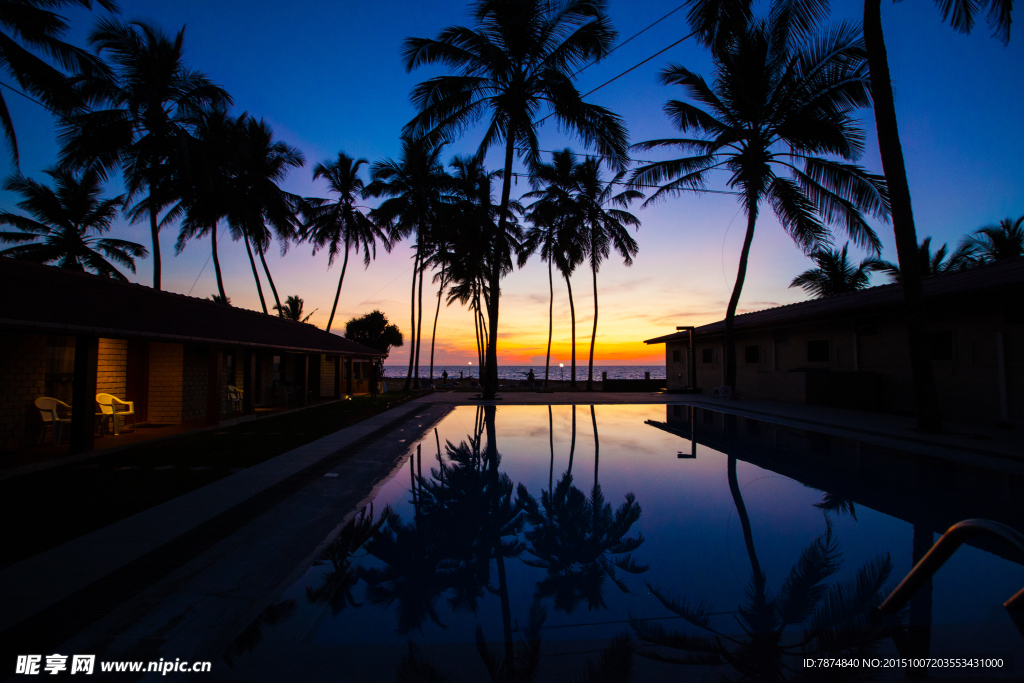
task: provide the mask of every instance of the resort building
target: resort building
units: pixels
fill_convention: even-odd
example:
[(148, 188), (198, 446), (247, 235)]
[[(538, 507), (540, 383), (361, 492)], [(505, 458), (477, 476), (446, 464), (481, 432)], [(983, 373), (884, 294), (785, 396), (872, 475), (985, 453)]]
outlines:
[[(893, 283), (851, 293), (813, 300), (740, 315), (735, 318), (737, 377), (734, 391), (738, 397), (896, 413), (912, 412), (913, 393), (901, 287)], [(1024, 258), (1016, 258), (989, 265), (926, 277), (923, 282), (926, 321), (930, 352), (942, 413), (946, 419), (979, 424), (1024, 423)], [(691, 353), (689, 329), (644, 341), (648, 344), (665, 344), (667, 388), (671, 391), (698, 386), (705, 394), (724, 384), (724, 320), (693, 329)]]
[[(0, 281), (4, 295), (0, 308), (0, 450), (38, 443), (49, 427), (70, 436), (71, 452), (90, 450), (96, 428), (113, 429), (124, 419), (105, 417), (96, 395), (107, 394), (132, 405), (129, 423), (172, 424), (217, 424), (221, 419), (273, 406), (297, 406), (369, 391), (370, 363), (383, 354), (313, 326), (221, 304), (84, 273), (1, 258)], [(55, 425), (36, 404), (43, 396), (73, 407), (70, 411), (58, 404)]]

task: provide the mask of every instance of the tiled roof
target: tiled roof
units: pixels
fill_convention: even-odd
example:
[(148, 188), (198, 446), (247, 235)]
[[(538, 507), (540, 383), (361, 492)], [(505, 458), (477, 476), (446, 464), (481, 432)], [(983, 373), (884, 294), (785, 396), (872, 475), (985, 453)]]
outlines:
[[(887, 284), (855, 292), (790, 304), (735, 316), (734, 326), (737, 331), (747, 328), (796, 323), (839, 315), (846, 316), (897, 308), (903, 305), (903, 291), (899, 284)], [(1024, 258), (1019, 257), (988, 265), (930, 276), (922, 280), (923, 293), (926, 300), (941, 297), (1010, 286), (1021, 287), (1024, 283)], [(647, 340), (645, 344), (656, 344), (679, 340), (685, 341), (690, 338), (687, 330)], [(695, 334), (700, 335), (724, 332), (725, 324), (723, 320), (695, 328)]]
[(289, 351), (334, 354), (382, 355), (364, 346), (309, 325), (188, 296), (156, 290), (141, 285), (118, 282), (104, 277), (0, 257), (0, 329), (66, 334), (87, 333), (120, 338), (136, 338), (159, 341), (230, 345), (271, 348)]

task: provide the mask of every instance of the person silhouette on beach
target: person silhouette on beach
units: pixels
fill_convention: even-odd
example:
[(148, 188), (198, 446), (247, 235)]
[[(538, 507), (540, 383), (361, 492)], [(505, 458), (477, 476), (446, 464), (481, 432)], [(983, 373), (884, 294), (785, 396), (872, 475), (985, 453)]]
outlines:
[(531, 385), (535, 380), (535, 375), (532, 369), (531, 367), (527, 375), (527, 380)]
[(448, 376), (447, 370), (445, 369), (442, 373), (442, 380), (444, 384), (447, 384)]

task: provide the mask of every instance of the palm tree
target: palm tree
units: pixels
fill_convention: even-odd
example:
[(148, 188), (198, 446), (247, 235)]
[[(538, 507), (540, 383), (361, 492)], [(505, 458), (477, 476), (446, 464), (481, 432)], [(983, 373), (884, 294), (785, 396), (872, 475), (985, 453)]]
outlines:
[[(29, 50), (34, 49), (42, 52), (62, 67), (80, 74), (94, 75), (103, 71), (105, 65), (93, 55), (62, 40), (69, 28), (66, 18), (52, 11), (72, 4), (91, 9), (92, 0), (22, 0), (0, 5), (0, 40), (3, 44), (0, 54), (0, 67), (15, 78), (22, 90), (32, 95), (57, 114), (68, 115), (84, 105), (62, 72)], [(16, 135), (11, 117), (2, 93), (0, 93), (0, 123), (16, 168), (20, 162)], [(114, 14), (119, 11), (118, 5), (110, 0), (96, 0), (98, 4)]]
[(531, 175), (531, 182), (537, 185), (544, 184), (545, 188), (528, 193), (523, 197), (536, 198), (527, 217), (535, 226), (527, 231), (524, 246), (524, 254), (529, 254), (539, 248), (542, 260), (547, 261), (549, 273), (549, 331), (545, 369), (545, 386), (547, 388), (550, 370), (550, 354), (553, 330), (553, 264), (558, 263), (559, 271), (565, 278), (569, 294), (572, 330), (571, 375), (570, 385), (575, 388), (575, 318), (570, 279), (571, 273), (582, 262), (585, 249), (577, 208), (572, 194), (577, 166), (576, 155), (568, 148), (552, 154), (552, 164), (538, 164)]
[(638, 253), (638, 244), (629, 233), (627, 226), (639, 227), (640, 221), (632, 214), (625, 210), (631, 202), (644, 196), (641, 192), (631, 188), (614, 195), (614, 187), (622, 182), (625, 172), (618, 173), (613, 180), (605, 182), (601, 179), (599, 161), (589, 156), (583, 163), (578, 166), (575, 173), (576, 203), (592, 274), (595, 313), (590, 348), (587, 390), (593, 391), (593, 367), (598, 315), (597, 273), (603, 260), (607, 258), (613, 248), (621, 255), (626, 266), (632, 265), (632, 257)]
[[(439, 76), (417, 85), (411, 96), (420, 113), (406, 126), (407, 133), (426, 134), (433, 140), (450, 141), (486, 115), (490, 116), (478, 153), (481, 158), (492, 145), (504, 142), (504, 172), (496, 238), (492, 246), (503, 252), (516, 148), (521, 148), (530, 164), (538, 163), (537, 112), (547, 103), (559, 125), (579, 136), (588, 145), (593, 145), (616, 169), (624, 168), (626, 157), (626, 131), (619, 117), (601, 106), (585, 103), (572, 82), (573, 73), (584, 64), (606, 56), (615, 37), (602, 0), (568, 0), (557, 5), (546, 0), (478, 0), (472, 4), (473, 27), (452, 26), (441, 31), (436, 39), (410, 38), (405, 41), (404, 54), (407, 71), (428, 64), (444, 63), (459, 73)], [(497, 388), (497, 351), (501, 258), (493, 258), (490, 265), (487, 352), (483, 397), (493, 399)]]
[(979, 263), (990, 263), (1024, 255), (1024, 215), (1017, 219), (1005, 218), (996, 225), (985, 226), (963, 240), (958, 250), (962, 249), (966, 251), (972, 261)]
[(878, 238), (862, 217), (862, 210), (884, 219), (889, 210), (884, 180), (855, 165), (819, 156), (826, 153), (849, 161), (863, 153), (862, 134), (849, 114), (854, 108), (870, 104), (862, 42), (855, 27), (841, 24), (817, 37), (800, 31), (794, 15), (774, 7), (768, 19), (733, 28), (713, 53), (716, 77), (712, 85), (682, 65), (670, 65), (661, 74), (662, 83), (680, 85), (707, 110), (686, 102), (670, 100), (664, 110), (682, 132), (694, 131), (702, 137), (653, 140), (634, 146), (646, 150), (675, 147), (696, 152), (693, 156), (648, 164), (635, 170), (631, 180), (636, 185), (664, 183), (644, 205), (687, 190), (702, 190), (709, 172), (722, 167), (731, 173), (729, 185), (735, 188), (748, 219), (736, 281), (726, 312), (726, 385), (734, 386), (736, 377), (734, 318), (745, 278), (749, 252), (761, 203), (767, 199), (786, 232), (807, 252), (830, 243), (829, 224), (839, 224), (856, 244), (880, 251)]
[(16, 206), (34, 217), (30, 218), (5, 211), (0, 212), (0, 225), (11, 225), (21, 232), (0, 232), (0, 242), (19, 245), (0, 251), (0, 255), (42, 263), (58, 262), (61, 268), (83, 271), (87, 270), (121, 281), (128, 281), (110, 260), (135, 273), (134, 258), (143, 258), (148, 254), (144, 247), (133, 242), (118, 239), (93, 237), (108, 231), (115, 216), (124, 199), (124, 195), (101, 200), (100, 171), (94, 167), (78, 172), (65, 168), (55, 168), (45, 171), (54, 181), (54, 189), (18, 174), (10, 177), (4, 185), (4, 190), (16, 192), (24, 198)]
[(417, 238), (412, 281), (411, 310), (411, 341), (409, 370), (403, 390), (419, 386), (419, 336), (417, 332), (416, 305), (417, 276), (419, 278), (422, 298), (422, 276), (427, 234), (437, 215), (442, 193), (447, 183), (443, 168), (439, 160), (441, 147), (431, 145), (429, 141), (405, 136), (402, 140), (402, 154), (398, 160), (387, 159), (374, 163), (371, 170), (372, 183), (365, 188), (365, 197), (388, 197), (378, 207), (370, 212), (370, 218), (380, 226), (387, 226), (392, 244), (415, 233)]
[(480, 157), (476, 155), (470, 157), (456, 157), (452, 164), (456, 200), (451, 207), (453, 250), (455, 254), (451, 277), (454, 284), (449, 295), (450, 300), (470, 301), (475, 315), (482, 379), (486, 373), (489, 341), (486, 334), (488, 323), (484, 316), (485, 309), (489, 318), (494, 291), (490, 285), (490, 276), (496, 268), (501, 278), (511, 272), (517, 259), (521, 266), (525, 260), (523, 253), (523, 233), (515, 214), (523, 212), (520, 203), (514, 200), (509, 202), (509, 214), (501, 229), (498, 208), (493, 199), (494, 182), (503, 178), (503, 170), (487, 172)]
[(300, 167), (305, 163), (303, 155), (295, 148), (281, 141), (274, 141), (272, 129), (262, 120), (257, 121), (243, 113), (238, 120), (235, 152), (237, 165), (227, 196), (228, 206), (226, 217), (236, 239), (240, 237), (245, 242), (264, 313), (268, 313), (252, 253), (254, 247), (259, 256), (275, 299), (275, 308), (280, 307), (281, 303), (264, 255), (275, 234), (280, 241), (282, 254), (286, 252), (290, 241), (296, 236), (297, 214), (300, 198), (281, 189), (279, 185), (290, 168)]
[(318, 309), (314, 309), (314, 311), (303, 317), (304, 301), (297, 295), (287, 297), (284, 305), (275, 305), (275, 309), (278, 313), (279, 317), (298, 322), (306, 323)]
[(877, 260), (870, 258), (863, 260), (856, 269), (847, 257), (848, 243), (841, 251), (832, 249), (817, 249), (808, 254), (817, 266), (800, 274), (791, 282), (790, 287), (801, 287), (814, 298), (820, 298), (862, 290), (869, 286), (869, 272), (876, 268)]
[[(917, 240), (908, 181), (899, 134), (891, 80), (881, 20), (881, 0), (864, 0), (863, 28), (880, 156), (892, 203), (892, 219), (904, 297), (913, 386), (918, 428), (925, 431), (940, 431), (941, 417), (931, 362), (928, 338), (924, 329), (923, 296), (918, 267)], [(987, 19), (996, 36), (1005, 43), (1009, 41), (1013, 0), (983, 0), (976, 2), (961, 0), (936, 0), (944, 21), (948, 21), (958, 32), (969, 33), (980, 13), (987, 8)]]
[[(943, 244), (934, 254), (930, 249), (931, 237), (927, 237), (919, 244), (917, 265), (919, 274), (923, 277), (949, 271), (959, 270), (973, 266), (975, 262), (970, 244), (963, 243), (947, 258), (947, 245)], [(870, 270), (885, 272), (893, 283), (901, 283), (901, 270), (898, 264), (878, 259), (871, 259)]]
[(210, 234), (212, 259), (214, 264), (219, 296), (223, 300), (227, 300), (219, 258), (217, 243), (219, 221), (226, 216), (233, 175), (237, 172), (236, 141), (238, 134), (238, 120), (230, 116), (223, 105), (202, 110), (194, 127), (189, 155), (188, 182), (181, 183), (182, 197), (180, 208), (183, 218), (175, 248), (176, 255), (181, 253), (189, 239)]
[(104, 170), (120, 165), (124, 174), (129, 200), (145, 190), (148, 194), (134, 214), (136, 218), (148, 213), (152, 241), (154, 289), (161, 289), (161, 260), (158, 213), (177, 198), (179, 190), (171, 186), (172, 177), (186, 164), (184, 157), (188, 147), (189, 121), (195, 121), (203, 109), (220, 104), (231, 104), (231, 97), (202, 74), (186, 67), (182, 59), (184, 27), (173, 40), (156, 27), (140, 20), (128, 23), (106, 18), (98, 23), (88, 38), (99, 54), (109, 53), (113, 70), (82, 75), (75, 85), (86, 99), (110, 107), (76, 115), (67, 120), (61, 130), (62, 160), (77, 167), (98, 163)]
[(375, 258), (377, 239), (381, 240), (386, 251), (390, 251), (391, 243), (382, 230), (356, 207), (357, 201), (363, 197), (365, 186), (359, 175), (360, 167), (369, 163), (366, 159), (355, 160), (340, 151), (336, 160), (317, 164), (313, 176), (314, 180), (323, 177), (327, 180), (331, 191), (338, 195), (337, 200), (333, 202), (321, 199), (305, 198), (306, 223), (303, 229), (305, 238), (313, 244), (313, 253), (327, 245), (329, 257), (328, 266), (332, 265), (340, 246), (344, 253), (343, 263), (337, 291), (326, 328), (329, 333), (334, 318), (351, 248), (363, 251), (364, 266), (368, 268), (371, 259)]

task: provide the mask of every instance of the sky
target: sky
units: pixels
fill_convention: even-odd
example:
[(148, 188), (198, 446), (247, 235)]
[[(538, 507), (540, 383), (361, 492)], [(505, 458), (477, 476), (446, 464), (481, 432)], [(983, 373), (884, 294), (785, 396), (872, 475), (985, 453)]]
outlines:
[[(282, 187), (303, 196), (329, 197), (325, 182), (312, 180), (312, 166), (344, 153), (374, 161), (400, 155), (400, 131), (415, 113), (408, 95), (414, 84), (445, 71), (430, 67), (406, 73), (399, 54), (405, 37), (434, 37), (445, 26), (470, 23), (465, 2), (399, 0), (388, 3), (237, 0), (122, 0), (122, 18), (151, 20), (171, 34), (185, 27), (185, 60), (231, 93), (237, 110), (266, 120), (279, 138), (302, 151), (307, 165), (291, 172)], [(1008, 46), (993, 38), (983, 22), (966, 37), (943, 23), (935, 2), (883, 3), (883, 21), (918, 235), (953, 248), (963, 235), (1004, 218), (1024, 215), (1024, 41), (1021, 2), (1014, 8), (1015, 30)], [(645, 339), (673, 332), (676, 325), (700, 325), (722, 319), (734, 284), (745, 220), (733, 195), (704, 192), (632, 209), (643, 224), (634, 235), (640, 248), (631, 268), (614, 256), (598, 272), (599, 323), (596, 340), (595, 365), (664, 363), (664, 346), (642, 344)], [(587, 97), (623, 116), (632, 142), (677, 135), (661, 109), (667, 99), (684, 97), (681, 89), (658, 85), (657, 74), (672, 61), (710, 78), (710, 57), (694, 40), (687, 40)], [(497, 356), (501, 365), (543, 365), (547, 341), (549, 292), (546, 266), (537, 256), (503, 280)], [(662, 21), (578, 76), (578, 89), (589, 92), (690, 33), (679, 0), (632, 2), (609, 0), (609, 14), (622, 42), (669, 13)], [(405, 241), (364, 269), (360, 260), (350, 259), (332, 331), (341, 331), (346, 320), (379, 308), (409, 336), (412, 251)], [(739, 310), (743, 313), (806, 299), (803, 290), (788, 288), (792, 279), (813, 264), (788, 237), (767, 209), (759, 217)], [(329, 269), (325, 252), (312, 255), (309, 244), (292, 244), (284, 256), (274, 247), (267, 257), (280, 296), (299, 295), (316, 325), (325, 327), (340, 273), (340, 259)], [(44, 181), (42, 170), (55, 162), (58, 150), (53, 120), (44, 109), (3, 88), (19, 139), (22, 173)], [(163, 289), (204, 298), (217, 292), (208, 239), (188, 243), (180, 255), (174, 257), (175, 230), (168, 229), (162, 233)], [(462, 307), (441, 305), (434, 362), (463, 365), (476, 359), (472, 317)], [(230, 241), (222, 225), (218, 249), (231, 304), (259, 311), (259, 302), (243, 244)], [(576, 316), (577, 359), (587, 362), (594, 310), (591, 273), (583, 268), (571, 277)], [(552, 364), (569, 363), (571, 327), (566, 283), (555, 276)], [(560, 131), (551, 118), (540, 130), (541, 149), (585, 151), (580, 141)], [(866, 150), (859, 162), (872, 172), (881, 173), (871, 111), (858, 112), (866, 133)], [(68, 41), (85, 47), (91, 22), (106, 12), (67, 11), (72, 27)], [(428, 363), (430, 332), (438, 296), (427, 277), (424, 300), (422, 364)], [(109, 235), (150, 245), (148, 222), (130, 225), (119, 218)], [(444, 150), (443, 159), (476, 150), (482, 129), (473, 129)], [(834, 1), (831, 21), (859, 21), (862, 4)], [(882, 258), (896, 261), (891, 225), (872, 221), (884, 245)], [(151, 261), (143, 260), (130, 280), (149, 285), (152, 281)], [(17, 195), (0, 190), (0, 209), (16, 211)], [(407, 345), (392, 351), (388, 364), (408, 363)], [(727, 190), (727, 173), (712, 177), (708, 189)], [(0, 177), (14, 170), (8, 155), (0, 155)], [(513, 187), (513, 197), (530, 190), (521, 179)], [(501, 165), (499, 151), (487, 156), (489, 168)], [(116, 178), (108, 185), (110, 195), (123, 191)], [(851, 244), (851, 257), (858, 260), (868, 255)]]

